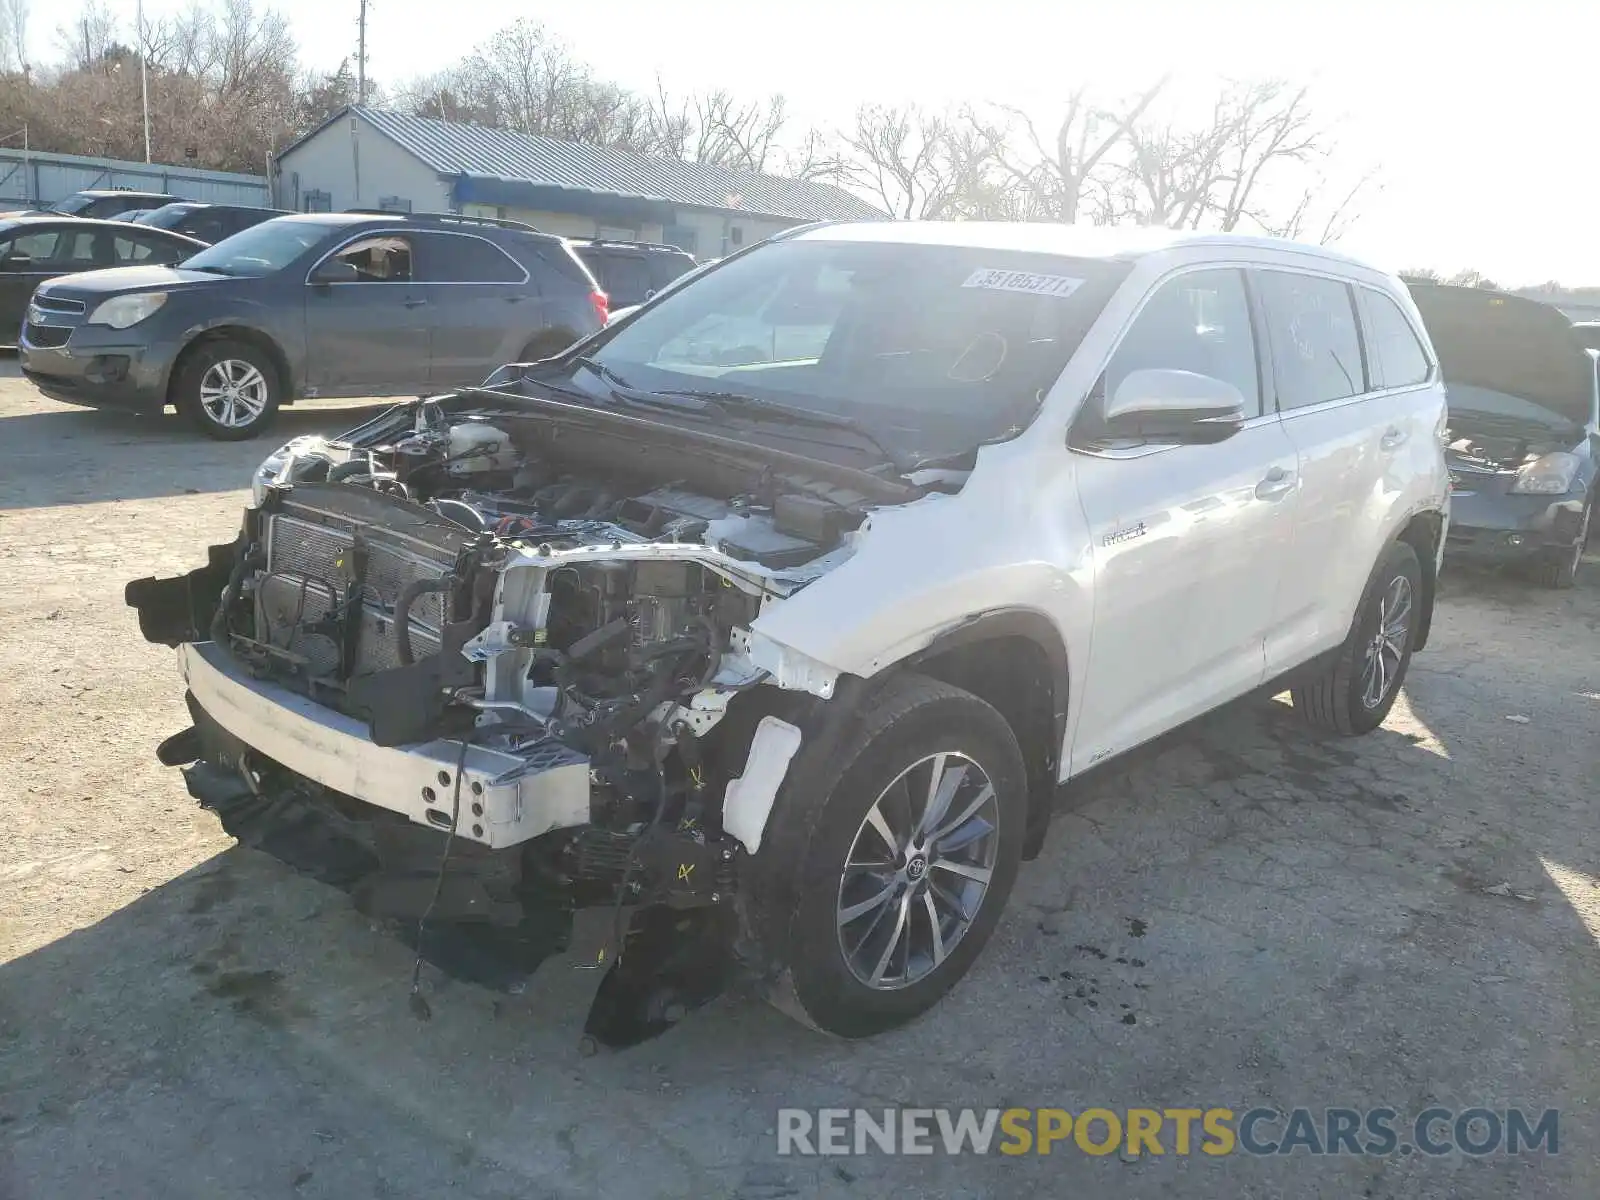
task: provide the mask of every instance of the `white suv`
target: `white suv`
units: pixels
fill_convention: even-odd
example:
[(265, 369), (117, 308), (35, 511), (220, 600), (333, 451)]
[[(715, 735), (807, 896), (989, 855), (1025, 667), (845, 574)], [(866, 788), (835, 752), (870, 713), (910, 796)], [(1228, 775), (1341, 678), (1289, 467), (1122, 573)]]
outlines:
[[(785, 1009), (830, 1032), (857, 1037), (895, 1026), (929, 1007), (965, 973), (994, 929), (1022, 859), (1038, 853), (1057, 784), (1273, 680), (1314, 726), (1355, 735), (1382, 722), (1428, 629), (1446, 524), (1445, 400), (1433, 353), (1406, 289), (1394, 277), (1325, 250), (1264, 239), (1022, 225), (890, 223), (808, 227), (735, 255), (555, 359), (501, 371), (483, 387), (395, 408), (338, 440), (298, 439), (267, 461), (239, 539), (186, 578), (128, 585), (147, 638), (180, 647), (194, 724), (160, 749), (233, 833), (351, 892), (365, 912), (407, 922), (430, 959), (475, 979), (525, 969), (559, 949), (610, 965), (588, 1031), (613, 1045), (655, 1033), (716, 991), (735, 962), (765, 978)], [(608, 912), (597, 947), (571, 948), (567, 924), (580, 906)]]

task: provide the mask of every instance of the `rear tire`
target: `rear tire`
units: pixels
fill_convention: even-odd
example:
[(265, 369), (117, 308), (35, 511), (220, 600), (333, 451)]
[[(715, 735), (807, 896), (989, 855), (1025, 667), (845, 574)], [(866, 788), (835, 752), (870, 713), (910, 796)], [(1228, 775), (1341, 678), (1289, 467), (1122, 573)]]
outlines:
[(186, 352), (175, 374), (172, 386), (172, 402), (189, 424), (211, 438), (228, 441), (245, 440), (256, 436), (272, 423), (282, 399), (282, 384), (270, 356), (253, 344), (226, 338), (205, 341)]
[(1313, 727), (1346, 736), (1364, 735), (1380, 726), (1392, 708), (1408, 668), (1421, 615), (1421, 568), (1415, 551), (1409, 543), (1396, 541), (1386, 549), (1366, 589), (1350, 634), (1333, 661), (1291, 687), (1293, 708)]
[(932, 1007), (965, 975), (995, 929), (1016, 876), (1025, 834), (1027, 791), (1025, 766), (1011, 729), (995, 708), (969, 693), (923, 676), (894, 677), (875, 692), (863, 716), (824, 761), (794, 761), (752, 868), (763, 875), (757, 893), (786, 898), (763, 924), (768, 957), (784, 968), (771, 998), (777, 1007), (816, 1029), (849, 1038), (869, 1036), (902, 1025)]

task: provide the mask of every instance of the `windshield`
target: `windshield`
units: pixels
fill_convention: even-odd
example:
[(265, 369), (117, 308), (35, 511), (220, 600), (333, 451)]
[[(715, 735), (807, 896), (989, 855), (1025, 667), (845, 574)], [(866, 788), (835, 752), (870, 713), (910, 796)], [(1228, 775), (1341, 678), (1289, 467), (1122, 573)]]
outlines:
[(231, 236), (185, 260), (182, 267), (225, 275), (258, 277), (274, 273), (288, 266), (308, 250), (318, 245), (339, 226), (331, 223), (278, 219), (258, 224)]
[(1122, 263), (949, 246), (802, 239), (765, 245), (665, 294), (591, 353), (591, 360), (607, 368), (608, 377), (578, 369), (571, 384), (603, 400), (619, 379), (633, 389), (661, 392), (735, 392), (756, 402), (739, 408), (739, 415), (760, 421), (764, 401), (778, 424), (785, 406), (852, 420), (909, 457), (936, 457), (1014, 434), (1031, 422), (1043, 391), (1053, 383), (1127, 268)]
[(85, 210), (94, 203), (95, 197), (79, 193), (69, 196), (51, 205), (48, 210), (65, 214), (76, 214)]
[(170, 205), (155, 209), (140, 210), (139, 223), (158, 228), (171, 229), (181, 222), (196, 207), (188, 205)]

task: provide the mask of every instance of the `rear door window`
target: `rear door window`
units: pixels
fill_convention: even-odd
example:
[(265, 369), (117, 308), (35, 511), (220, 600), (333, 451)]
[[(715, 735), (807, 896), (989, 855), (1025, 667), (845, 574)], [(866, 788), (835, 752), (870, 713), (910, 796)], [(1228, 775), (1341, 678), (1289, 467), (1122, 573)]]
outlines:
[(602, 260), (602, 270), (604, 274), (603, 289), (607, 292), (613, 307), (622, 307), (642, 303), (652, 288), (648, 266), (642, 256), (631, 254), (606, 255)]
[(212, 211), (203, 211), (193, 214), (179, 225), (177, 231), (213, 245), (233, 232), (225, 215)]
[(192, 248), (163, 239), (135, 233), (129, 235), (117, 234), (112, 240), (114, 258), (117, 265), (149, 264), (154, 265), (171, 265), (189, 256)]
[(61, 236), (55, 229), (20, 233), (12, 239), (3, 259), (5, 269), (13, 271), (46, 270), (55, 258), (57, 244)]
[(1363, 289), (1367, 322), (1367, 341), (1374, 386), (1388, 388), (1405, 387), (1425, 383), (1433, 370), (1430, 358), (1410, 321), (1391, 298), (1373, 289)]
[(683, 274), (693, 267), (692, 261), (675, 255), (662, 254), (655, 256), (651, 264), (652, 288), (657, 291)]
[(429, 283), (466, 283), (489, 284), (523, 283), (527, 273), (504, 251), (485, 238), (451, 233), (431, 233), (420, 236), (423, 257), (422, 278)]
[(1274, 379), (1280, 409), (1286, 411), (1359, 395), (1368, 389), (1351, 287), (1342, 280), (1278, 270), (1261, 270), (1257, 273), (1272, 353)]
[(50, 269), (65, 272), (87, 271), (116, 265), (110, 238), (100, 230), (63, 231), (58, 241), (54, 258), (50, 264)]

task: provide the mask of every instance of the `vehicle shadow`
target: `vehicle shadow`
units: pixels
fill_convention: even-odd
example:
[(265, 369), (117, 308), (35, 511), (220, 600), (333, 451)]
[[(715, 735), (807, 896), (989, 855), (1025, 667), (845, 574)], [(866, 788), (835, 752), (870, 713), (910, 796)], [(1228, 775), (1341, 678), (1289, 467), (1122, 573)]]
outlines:
[[(1069, 789), (1043, 857), (1025, 868), (1003, 924), (968, 980), (930, 1014), (899, 1032), (856, 1044), (824, 1039), (737, 992), (636, 1050), (581, 1058), (578, 1033), (598, 976), (552, 959), (520, 995), (499, 995), (425, 974), (433, 1019), (419, 1022), (406, 1004), (412, 960), (400, 943), (353, 912), (343, 897), (250, 850), (229, 849), (99, 921), (0, 967), (0, 1146), (4, 1195), (419, 1195), (448, 1184), (475, 1195), (846, 1194), (904, 1181), (937, 1191), (997, 1194), (995, 1158), (778, 1159), (773, 1132), (779, 1107), (978, 1105), (1312, 1107), (1523, 1105), (1563, 1109), (1563, 1140), (1578, 1146), (1600, 1032), (1594, 919), (1549, 865), (1596, 876), (1593, 782), (1571, 745), (1595, 720), (1551, 690), (1544, 659), (1516, 671), (1474, 635), (1496, 629), (1493, 610), (1453, 594), (1404, 708), (1367, 739), (1326, 739), (1307, 733), (1281, 701), (1252, 697), (1201, 720)], [(1469, 1173), (1415, 1160), (1292, 1161), (1237, 1158), (1206, 1163), (1215, 1188), (1187, 1173), (1183, 1193), (1407, 1196), (1594, 1195), (1585, 1154), (1475, 1160)], [(1005, 1192), (1166, 1194), (1182, 1164), (1060, 1154), (1008, 1166)], [(1496, 748), (1504, 708), (1550, 722), (1548, 757)], [(1574, 612), (1594, 615), (1597, 597), (1584, 591)]]
[(336, 434), (356, 425), (392, 401), (324, 401), (284, 408), (272, 430), (253, 440), (228, 443), (207, 439), (170, 414), (154, 417), (116, 411), (57, 407), (0, 416), (0, 510), (46, 507), (247, 489), (252, 471), (266, 455), (289, 438), (306, 433)]

